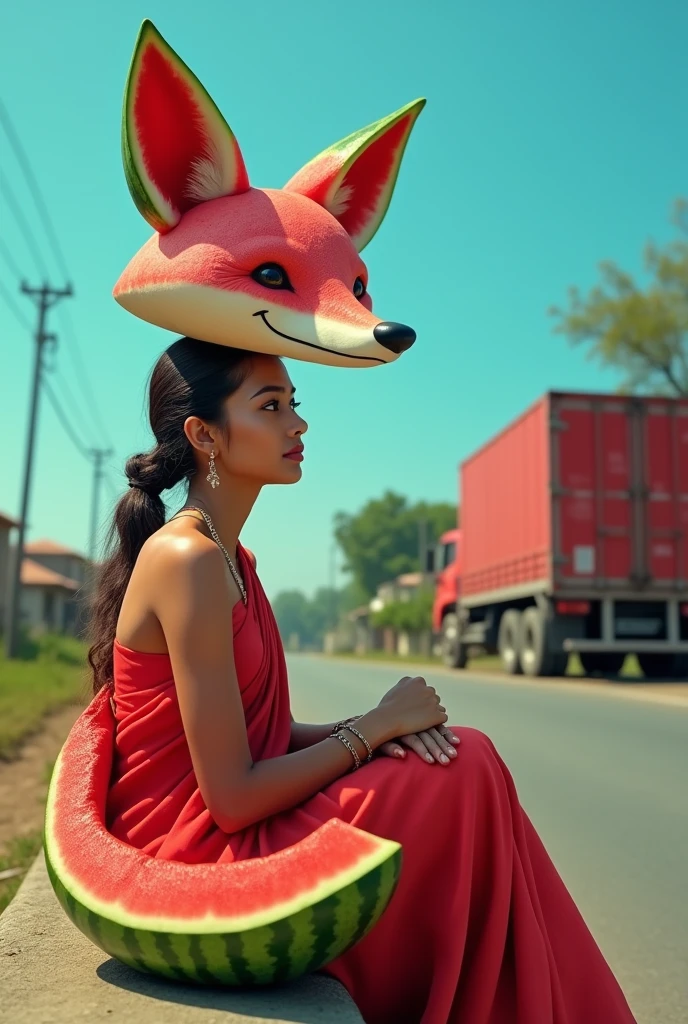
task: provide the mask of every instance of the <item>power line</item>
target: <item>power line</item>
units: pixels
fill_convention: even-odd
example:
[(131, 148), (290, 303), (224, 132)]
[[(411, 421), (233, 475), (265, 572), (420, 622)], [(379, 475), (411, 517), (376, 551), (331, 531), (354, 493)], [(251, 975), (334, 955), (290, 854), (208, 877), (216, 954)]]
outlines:
[(0, 172), (0, 189), (23, 235), (40, 275), (47, 281), (49, 275), (41, 254), (34, 235), (24, 217), (5, 176)]
[(65, 259), (46, 206), (28, 160), (4, 104), (0, 101), (0, 119), (30, 190), (60, 270), (65, 280), (69, 280), (69, 275)]
[(32, 327), (16, 305), (9, 293), (0, 281), (0, 295), (3, 299), (17, 320), (28, 332), (32, 332)]
[(42, 383), (49, 398), (59, 421), (71, 441), (83, 457), (90, 461), (91, 457), (89, 451), (82, 444), (78, 438), (76, 432), (70, 423), (59, 402), (56, 395), (48, 381), (43, 377)]
[(19, 282), (27, 276), (20, 272), (16, 263), (4, 241), (0, 237), (0, 254), (9, 268), (11, 272)]
[[(58, 313), (69, 342), (68, 348), (72, 356), (76, 368), (78, 381), (84, 400), (93, 418), (93, 423), (109, 447), (111, 446), (107, 431), (101, 418), (94, 398), (93, 389), (90, 385), (82, 354), (70, 319), (63, 306), (58, 306)], [(19, 283), (24, 277), (4, 241), (0, 238), (0, 255)], [(4, 288), (0, 288), (0, 294), (18, 319), (27, 330), (31, 328), (16, 307)], [(76, 403), (72, 402), (75, 408)]]
[(80, 389), (99, 432), (107, 448), (113, 448), (109, 435), (94, 398), (94, 392), (89, 380), (82, 352), (77, 340), (68, 312), (63, 307), (59, 307), (57, 312), (69, 342), (68, 347), (76, 368)]

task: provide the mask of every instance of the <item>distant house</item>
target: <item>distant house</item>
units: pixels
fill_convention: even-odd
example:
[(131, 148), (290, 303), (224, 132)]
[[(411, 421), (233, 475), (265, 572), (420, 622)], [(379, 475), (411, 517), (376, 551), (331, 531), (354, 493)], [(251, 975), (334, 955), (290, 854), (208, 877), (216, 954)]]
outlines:
[(70, 548), (49, 539), (40, 539), (24, 544), (24, 556), (63, 576), (76, 581), (81, 585), (86, 581), (87, 570), (90, 563), (84, 555)]
[(0, 629), (5, 621), (9, 593), (10, 579), (10, 538), (12, 530), (19, 527), (19, 521), (0, 511)]
[(30, 627), (42, 627), (48, 630), (73, 634), (82, 631), (84, 607), (77, 600), (77, 594), (83, 592), (90, 566), (89, 560), (79, 552), (46, 537), (25, 543), (22, 571), (22, 619)]
[[(21, 574), (21, 594), (19, 612), (19, 622), (24, 628), (77, 635), (82, 632), (85, 622), (85, 604), (83, 600), (89, 577), (90, 561), (81, 553), (50, 539), (43, 538), (25, 543)], [(3, 515), (0, 521), (0, 579), (5, 610), (8, 604), (9, 588), (17, 551), (16, 543), (11, 546), (7, 541), (3, 542), (3, 523), (9, 521), (4, 530), (5, 537), (9, 538), (9, 529), (20, 524)], [(3, 553), (6, 579), (2, 581)], [(2, 622), (6, 624), (5, 611)]]
[(76, 593), (80, 590), (81, 584), (75, 580), (56, 572), (29, 558), (24, 558), (22, 564), (21, 582), (22, 588), (20, 609), (22, 625), (31, 629), (74, 634), (77, 617)]

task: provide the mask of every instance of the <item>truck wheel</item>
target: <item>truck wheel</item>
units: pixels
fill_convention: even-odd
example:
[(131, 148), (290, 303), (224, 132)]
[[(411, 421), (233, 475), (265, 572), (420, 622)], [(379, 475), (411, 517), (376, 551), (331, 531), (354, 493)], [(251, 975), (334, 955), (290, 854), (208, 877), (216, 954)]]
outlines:
[(498, 636), (498, 650), (505, 672), (511, 675), (520, 674), (522, 670), (519, 654), (520, 648), (519, 644), (521, 617), (521, 613), (514, 609), (508, 609), (503, 614), (500, 621)]
[(637, 654), (637, 659), (643, 673), (646, 678), (654, 679), (661, 678), (671, 678), (674, 673), (678, 656), (670, 653), (646, 652)]
[(586, 674), (590, 675), (597, 672), (603, 675), (618, 675), (622, 668), (626, 657), (624, 652), (589, 652), (580, 652), (579, 657), (583, 668)]
[(520, 659), (523, 671), (527, 676), (556, 676), (565, 674), (568, 661), (568, 654), (563, 651), (554, 652), (547, 649), (547, 622), (544, 615), (538, 607), (533, 606), (528, 608), (522, 613), (519, 643)]
[(467, 650), (465, 645), (460, 642), (459, 633), (458, 617), (456, 613), (447, 613), (442, 620), (442, 661), (448, 667), (463, 669), (467, 666)]

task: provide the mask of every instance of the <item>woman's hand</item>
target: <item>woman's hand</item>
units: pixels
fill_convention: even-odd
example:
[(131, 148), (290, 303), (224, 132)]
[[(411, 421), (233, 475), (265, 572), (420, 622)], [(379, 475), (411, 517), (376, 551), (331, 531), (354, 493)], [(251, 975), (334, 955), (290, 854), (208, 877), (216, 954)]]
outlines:
[(456, 758), (457, 754), (455, 747), (460, 744), (460, 739), (456, 736), (444, 725), (415, 734), (408, 734), (382, 744), (378, 749), (380, 754), (401, 759), (406, 756), (405, 746), (413, 751), (423, 760), (430, 764), (437, 762), (446, 765)]
[(372, 714), (383, 722), (382, 732), (377, 747), (391, 738), (419, 733), (438, 728), (447, 722), (447, 714), (434, 687), (428, 685), (423, 676), (411, 677), (405, 676), (385, 694)]

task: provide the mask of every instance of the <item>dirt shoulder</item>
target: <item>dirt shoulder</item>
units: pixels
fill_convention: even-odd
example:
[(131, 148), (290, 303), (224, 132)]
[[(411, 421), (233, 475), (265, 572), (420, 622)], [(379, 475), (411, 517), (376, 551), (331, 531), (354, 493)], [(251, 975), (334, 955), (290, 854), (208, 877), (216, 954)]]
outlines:
[(47, 767), (55, 760), (72, 726), (83, 709), (81, 706), (70, 704), (44, 717), (40, 729), (23, 743), (15, 759), (8, 762), (0, 761), (0, 853), (5, 852), (10, 841), (18, 837), (28, 835), (43, 826), (44, 807), (47, 790)]

